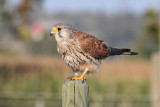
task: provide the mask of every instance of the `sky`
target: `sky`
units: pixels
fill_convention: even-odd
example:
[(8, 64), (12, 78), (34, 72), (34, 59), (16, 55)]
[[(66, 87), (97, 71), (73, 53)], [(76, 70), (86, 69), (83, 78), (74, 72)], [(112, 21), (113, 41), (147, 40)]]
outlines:
[(130, 11), (138, 13), (144, 12), (147, 8), (151, 8), (160, 9), (160, 0), (44, 0), (44, 1), (43, 5), (46, 11), (50, 13), (50, 12), (55, 11), (67, 11), (71, 12), (84, 11), (102, 11), (110, 13), (112, 13), (120, 11)]
[[(145, 11), (146, 9), (150, 8), (154, 8), (159, 11), (160, 9), (160, 0), (41, 0), (43, 1), (42, 5), (45, 11), (49, 13), (63, 11), (73, 12), (84, 11), (91, 11), (95, 12), (96, 11), (100, 11), (110, 13), (116, 13), (120, 11), (129, 11), (137, 13), (141, 13)], [(10, 4), (16, 5), (22, 0), (8, 0)]]

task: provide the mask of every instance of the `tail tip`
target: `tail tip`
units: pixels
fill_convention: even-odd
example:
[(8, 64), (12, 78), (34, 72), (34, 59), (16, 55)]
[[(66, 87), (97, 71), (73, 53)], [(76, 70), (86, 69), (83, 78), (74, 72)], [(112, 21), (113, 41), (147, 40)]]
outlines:
[(125, 52), (120, 55), (138, 55), (140, 53), (132, 52)]
[(140, 53), (134, 52), (130, 52), (132, 56), (133, 55), (138, 55)]

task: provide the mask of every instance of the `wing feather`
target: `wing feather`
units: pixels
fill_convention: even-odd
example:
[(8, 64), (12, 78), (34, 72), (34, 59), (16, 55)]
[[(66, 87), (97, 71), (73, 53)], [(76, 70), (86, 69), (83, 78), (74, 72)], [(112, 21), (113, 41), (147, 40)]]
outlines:
[(93, 36), (82, 32), (77, 31), (74, 37), (77, 41), (78, 40), (79, 43), (82, 50), (87, 53), (91, 55), (93, 57), (97, 59), (102, 59), (108, 56), (109, 51), (109, 47), (107, 45), (104, 41), (100, 40)]

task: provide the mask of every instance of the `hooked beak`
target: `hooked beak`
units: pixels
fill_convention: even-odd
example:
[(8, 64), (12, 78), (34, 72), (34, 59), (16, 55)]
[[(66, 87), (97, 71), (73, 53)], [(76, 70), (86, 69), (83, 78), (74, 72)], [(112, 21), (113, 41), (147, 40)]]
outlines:
[(50, 31), (50, 36), (55, 35), (56, 35), (56, 34), (58, 30), (56, 29), (52, 29), (51, 33)]
[(50, 32), (50, 36), (54, 35), (53, 34), (53, 32)]

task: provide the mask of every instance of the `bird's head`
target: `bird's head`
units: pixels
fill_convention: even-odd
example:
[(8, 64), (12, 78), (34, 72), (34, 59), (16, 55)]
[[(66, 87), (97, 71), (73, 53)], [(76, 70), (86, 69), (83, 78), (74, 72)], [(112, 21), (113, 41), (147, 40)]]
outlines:
[(54, 35), (57, 41), (58, 40), (64, 40), (72, 37), (74, 30), (71, 25), (63, 23), (59, 23), (53, 26), (51, 31), (50, 34), (51, 36)]

